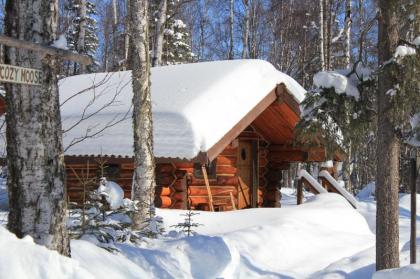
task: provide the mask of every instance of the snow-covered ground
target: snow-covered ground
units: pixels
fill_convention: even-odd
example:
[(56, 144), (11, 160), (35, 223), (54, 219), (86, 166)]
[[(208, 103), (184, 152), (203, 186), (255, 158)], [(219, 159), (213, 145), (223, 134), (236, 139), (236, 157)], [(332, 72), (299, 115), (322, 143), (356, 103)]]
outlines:
[[(159, 239), (145, 241), (140, 247), (129, 243), (118, 244), (119, 253), (111, 253), (85, 240), (72, 240), (72, 259), (67, 259), (32, 243), (30, 238), (19, 240), (0, 226), (0, 278), (371, 278), (374, 272), (374, 254), (375, 202), (368, 193), (363, 193), (363, 200), (359, 200), (359, 208), (356, 212), (343, 197), (335, 194), (307, 195), (304, 205), (296, 206), (295, 190), (291, 189), (282, 189), (282, 208), (267, 208), (215, 213), (203, 212), (193, 217), (195, 222), (203, 224), (196, 229), (198, 236), (186, 237), (173, 231), (173, 225), (183, 220), (181, 210), (158, 210), (157, 214), (163, 217), (166, 234)], [(401, 251), (401, 265), (407, 265), (409, 258), (409, 196), (403, 195), (400, 200)], [(400, 270), (377, 273), (374, 278), (415, 278), (420, 268), (419, 266), (410, 266)], [(418, 225), (420, 236), (420, 221)]]

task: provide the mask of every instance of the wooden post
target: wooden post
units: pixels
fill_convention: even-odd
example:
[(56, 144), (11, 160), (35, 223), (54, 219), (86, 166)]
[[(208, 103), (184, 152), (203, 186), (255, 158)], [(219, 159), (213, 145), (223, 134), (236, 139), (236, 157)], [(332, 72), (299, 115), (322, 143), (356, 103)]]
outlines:
[(236, 210), (236, 206), (235, 201), (231, 190), (229, 193), (232, 205), (233, 210)]
[(299, 178), (297, 184), (297, 205), (298, 205), (302, 204), (303, 200), (303, 182), (302, 178)]
[(205, 166), (206, 165), (202, 165), (202, 171), (205, 182), (206, 187), (208, 195), (209, 201), (209, 203), (210, 211), (214, 212), (213, 198), (212, 195), (210, 187), (208, 178), (207, 173)]
[(410, 242), (410, 264), (412, 264), (416, 263), (416, 210), (417, 206), (416, 205), (416, 186), (417, 170), (416, 159), (412, 158), (414, 159), (410, 159), (410, 172), (411, 196), (411, 221)]

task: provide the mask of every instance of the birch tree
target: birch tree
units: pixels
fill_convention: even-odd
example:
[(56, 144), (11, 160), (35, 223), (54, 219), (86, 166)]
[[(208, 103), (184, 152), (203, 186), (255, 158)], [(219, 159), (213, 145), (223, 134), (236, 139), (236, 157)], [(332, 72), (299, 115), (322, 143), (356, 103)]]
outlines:
[(147, 226), (146, 221), (153, 205), (155, 185), (155, 165), (153, 151), (152, 104), (151, 106), (149, 48), (148, 19), (148, 0), (129, 0), (129, 13), (131, 41), (131, 59), (133, 98), (133, 118), (134, 140), (134, 173), (132, 195), (132, 199), (138, 201), (138, 208), (133, 217), (133, 228), (137, 230), (142, 230)]
[[(43, 71), (42, 86), (14, 85), (6, 84), (7, 122), (7, 156), (8, 168), (9, 216), (8, 229), (20, 238), (30, 235), (37, 244), (43, 245), (64, 255), (70, 255), (70, 247), (65, 225), (65, 214), (66, 208), (64, 182), (65, 171), (64, 166), (57, 80), (60, 63), (56, 58), (48, 56), (42, 57), (39, 53), (15, 48), (6, 48), (5, 61), (8, 64), (39, 69)], [(38, 43), (49, 44), (56, 39), (56, 33), (58, 21), (58, 0), (7, 0), (6, 5), (5, 34), (11, 37), (28, 40)]]
[(152, 60), (152, 65), (153, 67), (161, 65), (162, 59), (163, 46), (164, 36), (164, 29), (166, 21), (167, 13), (167, 0), (161, 0), (159, 4), (158, 14), (157, 19), (154, 37), (153, 53)]
[(324, 71), (325, 70), (324, 41), (324, 5), (323, 0), (319, 0), (319, 38), (318, 36), (319, 42), (319, 51), (320, 65), (321, 71)]
[(344, 64), (348, 67), (350, 66), (351, 50), (351, 26), (352, 22), (351, 15), (351, 0), (346, 0), (345, 3), (345, 42), (344, 47), (345, 45), (344, 54)]
[(113, 17), (112, 24), (112, 37), (113, 41), (112, 56), (112, 66), (113, 70), (114, 70), (118, 69), (119, 65), (118, 52), (118, 37), (119, 35), (117, 31), (118, 27), (118, 17), (117, 4), (117, 0), (112, 0), (112, 19)]
[(230, 41), (229, 48), (228, 59), (230, 60), (234, 58), (234, 0), (230, 0), (230, 6), (229, 25), (229, 29)]
[(250, 12), (249, 1), (251, 0), (243, 0), (244, 8), (244, 23), (243, 32), (243, 45), (242, 58), (245, 59), (249, 57), (249, 18)]

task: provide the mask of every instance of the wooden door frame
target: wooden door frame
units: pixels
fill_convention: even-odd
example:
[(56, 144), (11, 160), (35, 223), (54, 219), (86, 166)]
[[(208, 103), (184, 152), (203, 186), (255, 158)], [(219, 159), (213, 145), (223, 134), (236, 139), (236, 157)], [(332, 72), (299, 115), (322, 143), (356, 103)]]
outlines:
[(251, 201), (251, 207), (253, 208), (257, 208), (258, 206), (258, 198), (259, 178), (259, 149), (258, 151), (259, 141), (257, 140), (251, 140), (252, 148), (252, 167), (251, 172), (252, 176), (252, 180)]
[[(249, 142), (251, 145), (251, 159), (252, 157), (251, 164), (250, 172), (251, 178), (251, 185), (249, 185), (251, 189), (249, 197), (249, 207), (254, 208), (258, 207), (258, 199), (259, 177), (259, 149), (258, 151), (259, 144), (259, 140), (257, 139), (240, 139), (239, 137), (239, 142)], [(240, 150), (238, 150), (238, 157), (240, 153)], [(239, 148), (240, 144), (238, 144)]]

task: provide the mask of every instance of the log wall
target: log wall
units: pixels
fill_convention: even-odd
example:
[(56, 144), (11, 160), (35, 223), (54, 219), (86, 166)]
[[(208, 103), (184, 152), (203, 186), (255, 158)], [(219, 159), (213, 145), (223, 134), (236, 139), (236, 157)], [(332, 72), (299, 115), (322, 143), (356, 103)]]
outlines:
[[(156, 194), (155, 203), (157, 207), (166, 208), (187, 209), (189, 204), (193, 209), (208, 210), (209, 199), (206, 186), (200, 170), (194, 171), (194, 162), (173, 162), (156, 164)], [(116, 158), (110, 157), (101, 159), (93, 157), (66, 157), (67, 190), (70, 201), (83, 202), (84, 192), (93, 191), (98, 187), (99, 179), (102, 175), (117, 183), (124, 189), (125, 197), (129, 198), (131, 194), (132, 177), (134, 164), (131, 158)], [(233, 210), (231, 192), (236, 209), (241, 193), (237, 174), (238, 142), (234, 141), (230, 144), (217, 156), (215, 174), (209, 173), (209, 182), (216, 210)], [(279, 206), (280, 195), (279, 190), (279, 183), (281, 178), (276, 171), (278, 167), (269, 162), (269, 144), (255, 131), (248, 129), (239, 136), (238, 140), (253, 140), (258, 141), (258, 180), (259, 184), (258, 195), (258, 206)], [(101, 168), (101, 161), (105, 168)], [(282, 165), (282, 169), (288, 166)]]

